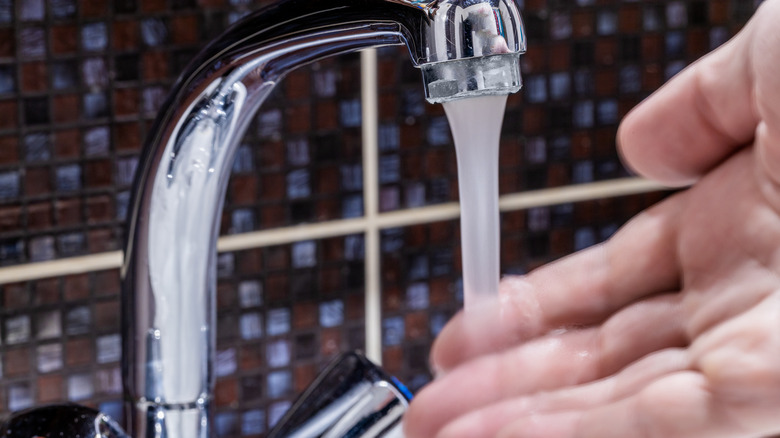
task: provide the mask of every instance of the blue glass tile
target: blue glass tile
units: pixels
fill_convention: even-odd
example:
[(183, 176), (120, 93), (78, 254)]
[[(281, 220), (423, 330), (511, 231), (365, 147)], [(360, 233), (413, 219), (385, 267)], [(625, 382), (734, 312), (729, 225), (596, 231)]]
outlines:
[(21, 20), (26, 21), (40, 21), (44, 19), (45, 15), (45, 6), (43, 0), (24, 0), (20, 2), (20, 16)]
[(92, 325), (92, 317), (90, 308), (87, 306), (78, 306), (68, 311), (66, 315), (65, 328), (66, 335), (76, 335), (89, 333)]
[(619, 226), (615, 224), (607, 224), (600, 228), (599, 233), (600, 241), (604, 241), (608, 239), (618, 231)]
[(116, 164), (117, 168), (116, 179), (117, 184), (121, 187), (132, 185), (138, 164), (138, 157), (132, 156), (133, 157), (118, 158)]
[(455, 285), (455, 297), (457, 302), (462, 303), (464, 298), (463, 283), (463, 282), (462, 278), (460, 278), (456, 280)]
[(306, 333), (295, 336), (295, 360), (305, 360), (314, 358), (317, 353), (318, 346), (316, 337), (314, 333)]
[(268, 310), (267, 321), (267, 326), (266, 330), (269, 336), (273, 336), (286, 333), (290, 331), (291, 319), (290, 310), (286, 308), (280, 308), (276, 309)]
[(122, 349), (122, 345), (121, 336), (117, 333), (98, 337), (96, 344), (96, 348), (97, 362), (101, 364), (116, 362), (121, 361)]
[(87, 51), (104, 51), (108, 42), (106, 22), (95, 22), (93, 23), (88, 23), (81, 26), (81, 40), (82, 48)]
[(335, 327), (344, 324), (344, 302), (341, 300), (333, 300), (320, 303), (319, 308), (319, 322), (322, 327)]
[(226, 278), (232, 276), (235, 271), (235, 258), (233, 253), (225, 253), (217, 255), (217, 274), (219, 278)]
[(537, 75), (533, 76), (529, 76), (525, 81), (524, 92), (524, 97), (531, 103), (540, 103), (547, 100), (546, 77), (542, 75)]
[(348, 195), (343, 198), (342, 203), (342, 218), (353, 218), (362, 216), (363, 212), (363, 197), (360, 195)]
[(32, 133), (34, 134), (29, 134), (24, 137), (24, 154), (26, 162), (39, 162), (49, 160), (51, 156), (50, 147), (50, 138), (48, 134), (44, 133)]
[(31, 337), (31, 324), (29, 315), (19, 315), (6, 319), (5, 324), (5, 328), (6, 344), (18, 344), (30, 341)]
[(727, 42), (731, 35), (730, 34), (729, 30), (723, 27), (717, 27), (710, 30), (709, 35), (709, 39), (710, 43), (709, 46), (710, 50), (714, 50), (718, 47)]
[(240, 318), (240, 330), (241, 338), (245, 340), (252, 340), (261, 338), (263, 334), (263, 326), (262, 315), (258, 313), (245, 313)]
[(120, 368), (118, 366), (110, 369), (100, 369), (95, 374), (95, 388), (97, 393), (104, 394), (110, 394), (117, 395), (122, 394), (122, 380)]
[(453, 263), (453, 251), (449, 248), (439, 248), (433, 250), (431, 254), (431, 266), (430, 270), (432, 278), (433, 277), (450, 275), (453, 271), (454, 267)]
[(255, 214), (252, 209), (245, 208), (234, 210), (231, 214), (231, 228), (230, 232), (233, 234), (237, 234), (249, 232), (255, 230)]
[(309, 142), (305, 139), (295, 139), (287, 142), (286, 146), (287, 152), (287, 160), (290, 165), (295, 166), (304, 166), (310, 164)]
[(414, 283), (407, 288), (406, 295), (406, 304), (411, 309), (420, 310), (427, 309), (429, 305), (429, 289), (427, 283)]
[(130, 195), (131, 194), (127, 191), (116, 193), (115, 199), (115, 203), (117, 212), (116, 215), (116, 219), (123, 222), (126, 218), (129, 206)]
[(65, 192), (76, 191), (80, 189), (82, 185), (81, 182), (81, 167), (77, 164), (58, 166), (55, 173), (56, 185), (56, 189), (61, 192)]
[(569, 227), (573, 225), (574, 205), (570, 203), (557, 205), (553, 207), (552, 216), (551, 222), (553, 226), (558, 227)]
[(571, 89), (571, 78), (568, 72), (560, 72), (554, 73), (550, 76), (550, 95), (552, 99), (557, 100), (567, 99), (570, 95)]
[(586, 69), (582, 69), (574, 72), (574, 91), (577, 96), (589, 96), (593, 94), (594, 87), (593, 74), (591, 70)]
[(593, 229), (589, 227), (580, 228), (575, 231), (574, 238), (574, 248), (576, 252), (580, 250), (591, 246), (597, 243), (596, 237), (595, 233)]
[(228, 15), (228, 24), (233, 24), (240, 20), (246, 16), (249, 15), (250, 11), (246, 10), (241, 10), (243, 11), (231, 11)]
[(35, 324), (36, 330), (36, 339), (41, 340), (51, 339), (60, 337), (62, 335), (61, 314), (59, 310), (49, 310), (51, 311), (46, 311), (36, 316)]
[(359, 164), (343, 164), (340, 166), (341, 184), (342, 189), (346, 191), (357, 191), (362, 190), (363, 182), (362, 166)]
[(291, 354), (289, 341), (285, 340), (276, 340), (267, 344), (266, 349), (266, 362), (269, 367), (274, 368), (284, 367), (290, 364)]
[(663, 22), (661, 15), (661, 11), (659, 10), (658, 5), (646, 5), (643, 9), (642, 21), (643, 23), (643, 29), (647, 31), (656, 31), (661, 29)]
[(47, 97), (37, 97), (35, 98), (30, 98), (24, 99), (24, 120), (27, 125), (34, 125), (47, 124), (50, 122), (49, 107), (49, 103)]
[(168, 30), (167, 25), (163, 19), (157, 18), (147, 18), (141, 22), (141, 34), (142, 40), (146, 45), (151, 47), (160, 46), (166, 43), (168, 38)]
[(383, 329), (383, 347), (400, 345), (403, 341), (405, 332), (404, 321), (402, 317), (392, 317), (390, 318), (385, 318), (382, 323)]
[(527, 217), (527, 227), (529, 231), (536, 232), (549, 231), (551, 220), (549, 207), (536, 207), (528, 210)]
[(144, 89), (142, 93), (142, 104), (143, 112), (148, 115), (155, 115), (164, 102), (167, 95), (166, 89), (162, 87), (150, 87)]
[(665, 36), (666, 56), (669, 58), (680, 58), (685, 56), (686, 48), (686, 37), (684, 31), (670, 31)]
[(80, 233), (69, 233), (58, 236), (57, 240), (60, 257), (65, 257), (77, 255), (83, 253), (85, 250), (86, 239), (84, 233), (78, 232)]
[(125, 406), (123, 402), (119, 401), (107, 401), (99, 404), (99, 411), (120, 424), (122, 424), (123, 413)]
[(238, 368), (236, 350), (235, 348), (228, 348), (226, 349), (217, 351), (215, 361), (215, 373), (217, 377), (221, 377), (233, 374), (237, 371)]
[(341, 126), (346, 127), (359, 127), (362, 122), (361, 103), (359, 99), (352, 99), (354, 100), (341, 101), (339, 105), (340, 107), (340, 118)]
[(546, 145), (546, 140), (542, 137), (531, 137), (526, 140), (525, 153), (525, 157), (528, 162), (532, 164), (538, 164), (546, 162), (547, 158)]
[(257, 133), (261, 139), (275, 139), (280, 138), (283, 122), (282, 112), (278, 109), (267, 111), (258, 114)]
[(383, 212), (388, 211), (392, 211), (400, 209), (400, 191), (398, 187), (393, 186), (391, 187), (384, 187), (380, 190), (379, 197), (379, 210)]
[(14, 4), (13, 0), (0, 0), (0, 23), (12, 23), (14, 16)]
[(84, 117), (91, 120), (107, 117), (108, 115), (108, 100), (106, 94), (103, 92), (94, 92), (83, 95), (83, 107)]
[(0, 241), (0, 265), (12, 264), (24, 261), (24, 254), (25, 250), (24, 241), (21, 239), (12, 239), (8, 240), (4, 240)]
[(433, 313), (430, 318), (430, 327), (431, 333), (434, 337), (439, 335), (445, 326), (448, 320), (447, 316), (445, 314), (439, 312)]
[(619, 89), (621, 93), (636, 93), (641, 91), (642, 83), (641, 71), (639, 67), (633, 65), (631, 66), (626, 66), (620, 69), (619, 76)]
[(565, 39), (570, 37), (572, 33), (571, 15), (568, 13), (564, 13), (560, 12), (551, 14), (550, 21), (551, 39), (558, 40)]
[(50, 10), (53, 17), (58, 18), (70, 18), (75, 16), (76, 12), (76, 0), (49, 0)]
[(218, 437), (232, 438), (237, 437), (240, 429), (238, 414), (233, 412), (222, 412), (215, 415), (214, 420), (216, 433)]
[(30, 260), (34, 262), (50, 260), (54, 259), (56, 255), (54, 244), (54, 238), (51, 236), (41, 236), (30, 239), (29, 250)]
[(232, 171), (234, 174), (243, 173), (249, 173), (254, 171), (254, 164), (252, 148), (247, 145), (241, 145), (237, 150), (234, 160)]
[(86, 131), (84, 135), (84, 155), (88, 157), (103, 157), (109, 155), (110, 137), (110, 131), (108, 127), (96, 127)]
[(426, 196), (426, 192), (425, 185), (421, 183), (417, 182), (413, 182), (406, 185), (404, 190), (405, 202), (407, 208), (412, 208), (421, 207), (425, 205)]
[(430, 120), (426, 135), (428, 143), (433, 146), (442, 146), (451, 144), (451, 141), (449, 124), (446, 117), (437, 117)]
[(668, 28), (684, 28), (688, 23), (687, 10), (686, 3), (679, 1), (673, 1), (666, 4), (666, 23)]
[(241, 417), (241, 434), (245, 436), (261, 434), (265, 432), (265, 411), (258, 409), (257, 409), (244, 412)]
[(34, 403), (34, 393), (31, 384), (27, 382), (22, 382), (9, 385), (8, 390), (8, 410), (12, 412), (30, 408)]
[(262, 284), (260, 281), (250, 280), (240, 282), (238, 287), (239, 297), (239, 301), (242, 308), (256, 307), (262, 305)]
[(598, 103), (597, 109), (597, 115), (599, 124), (606, 125), (612, 124), (616, 124), (619, 120), (619, 110), (617, 100), (613, 99), (609, 99)]
[(352, 261), (359, 261), (364, 259), (365, 245), (365, 240), (363, 235), (349, 235), (344, 238), (344, 256), (345, 260)]
[(77, 374), (69, 376), (67, 380), (67, 396), (70, 401), (79, 401), (87, 399), (94, 395), (94, 385), (91, 374), (84, 373), (82, 374)]
[(381, 247), (383, 253), (393, 253), (402, 249), (404, 245), (404, 230), (401, 228), (391, 228), (380, 231), (381, 239)]
[(269, 427), (274, 427), (277, 422), (278, 422), (291, 406), (291, 402), (287, 401), (280, 401), (270, 405), (268, 409)]
[(51, 64), (52, 84), (52, 88), (56, 90), (64, 90), (76, 87), (78, 79), (76, 63), (73, 61), (59, 61)]
[(286, 175), (287, 195), (289, 199), (297, 199), (306, 198), (311, 195), (310, 182), (310, 177), (308, 169), (300, 169), (296, 170), (293, 170)]
[(41, 373), (47, 373), (61, 369), (63, 366), (63, 351), (62, 344), (58, 343), (49, 344), (39, 345), (36, 349), (36, 362), (37, 370)]
[(415, 117), (422, 116), (425, 112), (425, 107), (424, 94), (417, 90), (407, 90), (402, 93), (402, 97), (401, 112), (404, 117)]
[(268, 396), (273, 399), (283, 397), (289, 394), (292, 390), (292, 374), (288, 371), (275, 371), (268, 374), (267, 380)]
[(572, 182), (576, 184), (592, 182), (594, 179), (594, 167), (592, 161), (583, 161), (574, 163), (572, 173)]
[(613, 11), (609, 10), (601, 10), (597, 15), (597, 24), (596, 26), (598, 35), (609, 35), (613, 34), (617, 32), (618, 24), (617, 14)]
[(400, 130), (397, 124), (383, 124), (379, 126), (378, 133), (378, 142), (379, 150), (383, 152), (390, 151), (394, 151), (400, 149)]
[(592, 101), (581, 101), (575, 103), (573, 107), (572, 118), (573, 116), (573, 125), (577, 128), (589, 128), (594, 126), (594, 105)]
[(665, 69), (665, 79), (671, 79), (675, 75), (680, 72), (686, 67), (686, 63), (683, 61), (675, 61), (667, 64), (667, 66)]
[(317, 266), (317, 246), (315, 241), (305, 241), (303, 242), (298, 242), (292, 245), (292, 264), (294, 268), (307, 268)]
[(8, 93), (12, 93), (16, 90), (15, 79), (15, 71), (14, 66), (10, 65), (0, 65), (0, 94)]
[(419, 280), (428, 278), (429, 274), (429, 268), (428, 259), (426, 254), (416, 254), (408, 256), (408, 271), (407, 278), (410, 280)]
[(321, 70), (314, 73), (313, 77), (315, 94), (320, 97), (332, 97), (336, 95), (337, 89), (337, 74), (332, 70)]
[(82, 74), (84, 83), (87, 87), (94, 88), (105, 88), (108, 84), (108, 73), (105, 61), (103, 58), (87, 58), (82, 63)]
[(384, 155), (379, 158), (379, 180), (380, 184), (384, 184), (396, 182), (400, 181), (400, 168), (401, 164), (399, 155)]

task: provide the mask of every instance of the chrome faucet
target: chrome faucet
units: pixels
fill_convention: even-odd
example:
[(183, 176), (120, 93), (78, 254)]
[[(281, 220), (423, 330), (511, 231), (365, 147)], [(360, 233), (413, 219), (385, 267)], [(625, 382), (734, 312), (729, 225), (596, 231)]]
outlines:
[(247, 16), (206, 47), (186, 69), (162, 107), (148, 137), (138, 169), (130, 211), (123, 277), (123, 373), (130, 435), (135, 437), (178, 438), (205, 438), (212, 435), (209, 414), (214, 384), (216, 265), (216, 243), (226, 187), (236, 147), (252, 118), (275, 85), (291, 70), (326, 57), (372, 47), (406, 44), (413, 64), (421, 69), (426, 98), (433, 103), (489, 94), (509, 94), (522, 87), (518, 58), (525, 49), (523, 26), (515, 0), (284, 0)]

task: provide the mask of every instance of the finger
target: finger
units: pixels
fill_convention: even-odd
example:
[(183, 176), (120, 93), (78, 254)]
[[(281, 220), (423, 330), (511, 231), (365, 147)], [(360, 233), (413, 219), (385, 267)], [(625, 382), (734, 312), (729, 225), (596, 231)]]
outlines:
[(685, 194), (680, 194), (640, 214), (627, 224), (607, 242), (541, 268), (523, 277), (505, 278), (500, 287), (501, 300), (498, 306), (458, 316), (450, 322), (440, 334), (432, 349), (431, 362), (435, 370), (445, 371), (469, 359), (486, 353), (495, 352), (563, 326), (572, 326), (598, 323), (628, 304), (646, 296), (676, 289), (679, 279), (676, 246), (677, 215), (686, 201)]
[(412, 436), (429, 437), (441, 426), (466, 413), (502, 400), (546, 390), (553, 390), (599, 379), (654, 351), (686, 345), (683, 316), (681, 312), (678, 295), (667, 295), (633, 305), (621, 311), (600, 327), (549, 335), (504, 352), (476, 359), (461, 366), (433, 382), (416, 397), (406, 416)]
[(668, 184), (680, 185), (692, 182), (753, 139), (758, 120), (754, 103), (754, 78), (752, 72), (751, 46), (757, 25), (755, 18), (734, 38), (715, 51), (691, 65), (631, 112), (622, 123), (618, 135), (619, 148), (627, 164), (640, 174)]
[(579, 410), (546, 414), (522, 416), (496, 433), (495, 438), (621, 438), (637, 436), (645, 438), (716, 438), (758, 436), (744, 429), (734, 418), (724, 414), (723, 406), (711, 392), (705, 379), (701, 374), (691, 371), (683, 371), (663, 377), (651, 383), (635, 395), (610, 404)]
[(535, 415), (586, 409), (611, 403), (626, 397), (639, 391), (650, 383), (664, 376), (687, 369), (690, 365), (689, 355), (682, 349), (666, 349), (647, 356), (629, 366), (616, 375), (588, 384), (540, 394), (506, 400), (469, 413), (446, 425), (435, 438), (486, 438), (493, 437), (502, 429), (516, 420), (519, 416)]

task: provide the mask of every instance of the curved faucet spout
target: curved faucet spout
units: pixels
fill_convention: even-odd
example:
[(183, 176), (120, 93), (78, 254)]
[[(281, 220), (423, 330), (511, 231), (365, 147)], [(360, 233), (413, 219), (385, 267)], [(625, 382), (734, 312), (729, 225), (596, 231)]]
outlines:
[(414, 64), (421, 67), (429, 101), (440, 101), (482, 94), (513, 92), (521, 87), (517, 57), (525, 48), (520, 18), (513, 0), (414, 1), (410, 0), (286, 0), (250, 15), (206, 47), (180, 77), (160, 111), (145, 145), (136, 177), (129, 217), (123, 276), (123, 373), (130, 431), (133, 436), (177, 438), (209, 437), (209, 407), (214, 384), (213, 361), (215, 348), (216, 242), (225, 192), (236, 147), (257, 110), (275, 86), (290, 70), (326, 57), (370, 47), (407, 44)]

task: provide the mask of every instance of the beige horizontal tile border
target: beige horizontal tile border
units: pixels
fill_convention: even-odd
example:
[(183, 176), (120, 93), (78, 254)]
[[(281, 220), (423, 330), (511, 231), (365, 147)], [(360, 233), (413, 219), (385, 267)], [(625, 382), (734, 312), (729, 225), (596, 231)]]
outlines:
[[(371, 219), (372, 223), (365, 218), (347, 219), (321, 223), (306, 224), (221, 237), (218, 242), (218, 252), (228, 252), (289, 243), (302, 240), (317, 239), (365, 232), (370, 225), (383, 229), (451, 219), (459, 217), (459, 207), (457, 203), (447, 203), (432, 206), (380, 214)], [(621, 196), (662, 190), (667, 187), (639, 178), (626, 178), (602, 182), (539, 190), (502, 196), (499, 203), (501, 211), (511, 211), (549, 205)], [(0, 284), (17, 282), (110, 269), (121, 267), (122, 255), (121, 251), (113, 251), (99, 254), (0, 268)]]

